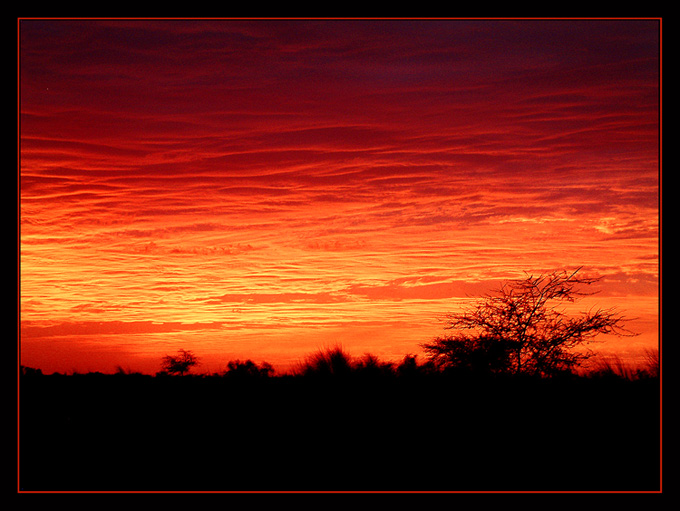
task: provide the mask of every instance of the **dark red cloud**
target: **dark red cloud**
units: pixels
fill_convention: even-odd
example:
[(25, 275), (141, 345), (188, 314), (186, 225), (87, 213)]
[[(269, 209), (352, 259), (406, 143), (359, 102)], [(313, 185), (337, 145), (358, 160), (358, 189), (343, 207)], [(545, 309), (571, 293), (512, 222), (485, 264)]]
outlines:
[[(658, 271), (660, 21), (656, 20), (26, 20), (20, 20), (20, 168), (23, 320), (70, 324), (82, 321), (179, 323), (229, 323), (231, 302), (258, 306), (246, 324), (271, 328), (273, 316), (324, 322), (331, 310), (342, 321), (390, 321), (445, 308), (447, 300), (482, 291), (478, 283), (495, 282), (529, 271), (582, 266), (611, 276), (612, 296), (640, 293), (650, 297)], [(408, 308), (411, 302), (429, 302), (428, 309)]]

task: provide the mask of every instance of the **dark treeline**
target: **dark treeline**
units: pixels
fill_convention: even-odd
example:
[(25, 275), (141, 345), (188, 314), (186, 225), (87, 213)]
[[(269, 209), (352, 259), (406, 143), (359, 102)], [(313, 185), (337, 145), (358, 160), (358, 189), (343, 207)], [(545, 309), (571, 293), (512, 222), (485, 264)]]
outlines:
[(146, 375), (131, 372), (45, 375), (34, 369), (23, 368), (20, 384), (20, 487), (24, 490), (92, 490), (109, 491), (146, 490), (347, 491), (360, 490), (585, 491), (659, 490), (659, 380), (655, 375), (641, 371), (632, 379), (607, 368), (582, 376), (567, 373), (549, 378), (507, 374), (484, 374), (467, 370), (443, 369), (409, 356), (398, 363), (386, 363), (371, 355), (353, 359), (340, 349), (328, 349), (310, 356), (290, 373), (276, 374), (268, 363), (234, 361), (220, 374)]

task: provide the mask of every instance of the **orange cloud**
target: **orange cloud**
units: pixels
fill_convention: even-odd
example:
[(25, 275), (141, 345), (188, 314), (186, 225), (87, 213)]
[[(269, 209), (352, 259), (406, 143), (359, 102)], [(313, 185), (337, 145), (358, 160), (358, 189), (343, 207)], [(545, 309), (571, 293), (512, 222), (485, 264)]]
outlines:
[[(21, 311), (25, 337), (35, 335), (89, 328), (99, 320), (120, 334), (137, 329), (150, 335), (161, 334), (155, 325), (174, 325), (171, 333), (200, 334), (185, 325), (238, 325), (244, 333), (293, 325), (360, 324), (426, 322), (467, 296), (487, 291), (486, 286), (530, 272), (583, 266), (603, 276), (603, 296), (630, 297), (629, 307), (654, 294), (659, 276), (659, 25), (655, 20), (497, 20), (21, 20), (20, 25), (20, 143)], [(388, 340), (364, 340), (389, 351)]]

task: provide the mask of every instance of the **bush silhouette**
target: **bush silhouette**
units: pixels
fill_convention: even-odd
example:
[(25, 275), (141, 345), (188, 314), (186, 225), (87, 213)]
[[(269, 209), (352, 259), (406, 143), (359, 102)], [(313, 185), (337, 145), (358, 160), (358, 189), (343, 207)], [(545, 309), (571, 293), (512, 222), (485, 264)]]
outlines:
[(336, 345), (335, 347), (322, 349), (308, 356), (298, 369), (297, 373), (306, 376), (346, 376), (350, 374), (353, 368), (353, 364), (352, 357), (343, 350), (341, 346)]
[(368, 378), (373, 378), (390, 377), (395, 374), (394, 363), (381, 361), (377, 356), (370, 353), (365, 353), (362, 357), (353, 364), (353, 370), (358, 374)]
[(423, 364), (419, 364), (417, 355), (406, 354), (394, 370), (396, 376), (402, 378), (409, 378), (434, 374), (436, 371), (436, 367), (432, 361), (427, 361)]
[(272, 365), (266, 362), (264, 362), (258, 366), (256, 363), (249, 359), (244, 362), (240, 361), (241, 360), (230, 361), (227, 366), (227, 371), (225, 371), (224, 376), (228, 377), (247, 378), (265, 378), (274, 373), (274, 369)]
[(454, 370), (459, 373), (480, 374), (502, 374), (512, 371), (511, 354), (514, 347), (514, 342), (503, 339), (484, 335), (470, 337), (463, 335), (437, 337), (432, 344), (428, 345), (426, 349), (438, 363), (441, 369)]

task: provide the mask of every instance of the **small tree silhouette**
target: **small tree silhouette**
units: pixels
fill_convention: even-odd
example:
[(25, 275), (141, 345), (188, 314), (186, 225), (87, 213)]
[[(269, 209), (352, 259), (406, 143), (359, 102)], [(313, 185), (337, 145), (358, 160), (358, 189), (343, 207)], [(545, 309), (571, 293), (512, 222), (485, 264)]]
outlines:
[(191, 351), (180, 349), (176, 356), (167, 355), (163, 357), (162, 367), (164, 371), (170, 374), (178, 374), (182, 376), (191, 369), (190, 368), (199, 364), (198, 359)]
[(582, 313), (577, 317), (568, 316), (560, 307), (566, 302), (574, 302), (578, 297), (590, 294), (578, 290), (577, 286), (592, 284), (600, 279), (577, 276), (580, 268), (571, 273), (560, 271), (535, 277), (529, 276), (524, 280), (504, 284), (494, 296), (483, 297), (472, 307), (462, 312), (447, 315), (447, 329), (458, 330), (455, 335), (436, 338), (432, 343), (421, 344), (431, 360), (441, 367), (455, 367), (494, 373), (507, 373), (541, 375), (550, 375), (574, 369), (592, 354), (573, 350), (600, 333), (610, 333), (621, 335), (636, 335), (622, 328), (624, 318), (612, 309), (602, 309)]

